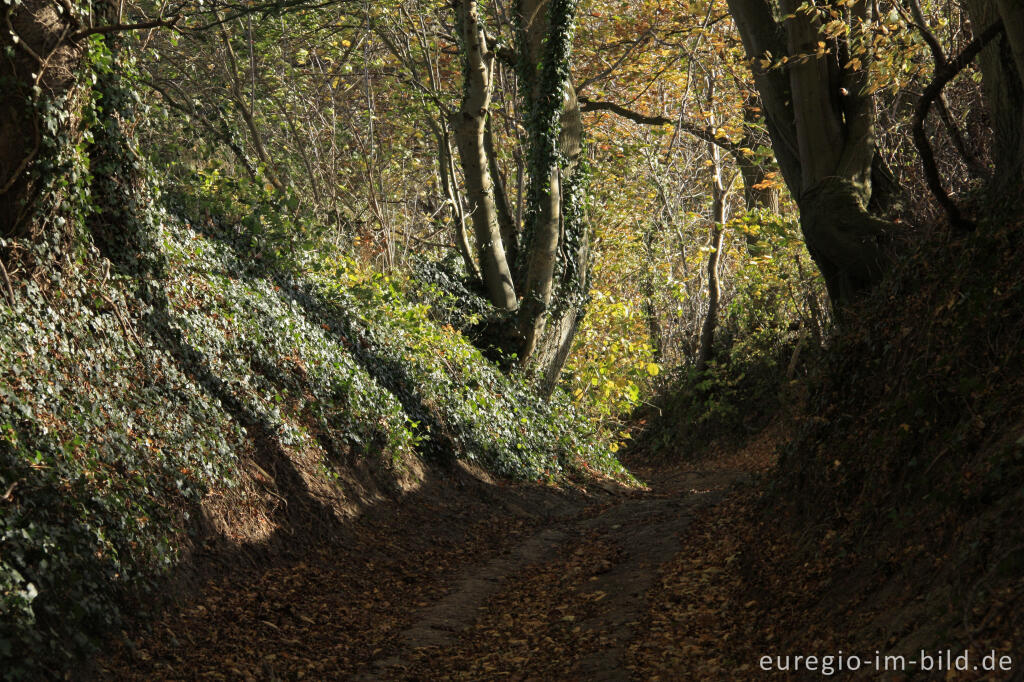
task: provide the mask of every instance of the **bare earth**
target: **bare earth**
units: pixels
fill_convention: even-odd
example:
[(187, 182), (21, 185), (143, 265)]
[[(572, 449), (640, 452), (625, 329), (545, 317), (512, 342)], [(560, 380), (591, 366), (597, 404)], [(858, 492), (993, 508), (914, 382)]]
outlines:
[(114, 641), (92, 670), (96, 679), (346, 679), (369, 680), (513, 679), (620, 680), (649, 678), (628, 652), (644, 646), (651, 605), (660, 600), (659, 579), (664, 567), (684, 550), (687, 529), (698, 510), (719, 501), (729, 486), (749, 476), (743, 462), (722, 462), (702, 472), (674, 466), (635, 472), (649, 485), (648, 491), (608, 486), (570, 492), (545, 486), (510, 486), (482, 482), (460, 468), (417, 493), (370, 510), (339, 533), (261, 562), (217, 572), (157, 618)]

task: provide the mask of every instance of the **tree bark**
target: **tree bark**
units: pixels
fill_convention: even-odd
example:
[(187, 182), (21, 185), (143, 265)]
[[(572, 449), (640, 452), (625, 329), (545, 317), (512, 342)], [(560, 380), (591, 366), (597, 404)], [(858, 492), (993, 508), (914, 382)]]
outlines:
[(480, 20), (478, 3), (472, 0), (462, 0), (457, 7), (458, 24), (463, 55), (465, 80), (461, 109), (452, 115), (452, 126), (460, 153), (476, 240), (481, 272), (490, 302), (501, 310), (516, 311), (518, 304), (515, 289), (501, 236), (494, 196), (494, 185), (490, 172), (485, 140), (488, 112), (491, 96), (494, 56), (488, 49), (484, 30)]
[(465, 224), (466, 219), (461, 196), (457, 188), (456, 180), (457, 176), (452, 156), (450, 138), (446, 125), (442, 130), (442, 125), (434, 124), (433, 126), (438, 145), (438, 155), (439, 175), (442, 191), (450, 206), (450, 212), (454, 226), (455, 242), (463, 261), (467, 273), (471, 278), (482, 281), (481, 273), (472, 255)]
[[(499, 229), (506, 254), (507, 260), (513, 270), (519, 256), (518, 252), (519, 226), (514, 217), (508, 197), (506, 187), (502, 177), (493, 140), (492, 120), (489, 116), (486, 125), (484, 142), (488, 161), (488, 167), (495, 189), (495, 200)], [(513, 278), (514, 286), (518, 289), (522, 284), (515, 279), (513, 271)]]
[(643, 299), (643, 310), (648, 330), (649, 343), (652, 350), (652, 358), (657, 364), (662, 361), (664, 343), (655, 298), (655, 279), (656, 275), (655, 266), (657, 262), (655, 244), (655, 235), (660, 226), (660, 220), (651, 220), (643, 234), (643, 239), (646, 259), (644, 270), (642, 287)]
[[(876, 157), (874, 103), (866, 91), (867, 66), (853, 70), (840, 63), (839, 52), (842, 45), (834, 44), (830, 50), (819, 51), (820, 23), (816, 15), (800, 9), (798, 0), (782, 0), (779, 11), (788, 18), (777, 21), (767, 0), (727, 0), (753, 67), (776, 157), (787, 184), (800, 209), (802, 231), (809, 250), (824, 277), (832, 302), (838, 308), (876, 285), (884, 273), (888, 257), (886, 245), (895, 226), (871, 212), (873, 165)], [(845, 17), (852, 32), (868, 18), (868, 4), (862, 0), (834, 10)], [(790, 57), (783, 68), (763, 69), (759, 62), (776, 60), (783, 56)]]
[(1018, 78), (1024, 86), (1024, 5), (1017, 0), (996, 0), (996, 4), (1005, 29), (1009, 48), (1015, 62)]
[[(535, 74), (527, 86), (531, 138), (530, 189), (528, 195), (530, 204), (523, 246), (526, 263), (523, 296), (518, 322), (522, 343), (519, 362), (525, 367), (539, 367), (543, 376), (553, 370), (533, 356), (544, 335), (554, 290), (560, 238), (566, 227), (563, 214), (563, 184), (574, 171), (572, 160), (579, 152), (582, 133), (578, 103), (568, 75), (568, 68), (575, 3), (570, 0), (519, 0), (522, 73)], [(550, 356), (553, 362), (559, 357), (556, 352)]]
[(989, 43), (981, 52), (979, 59), (982, 75), (982, 85), (993, 133), (993, 158), (995, 169), (989, 191), (991, 197), (1011, 210), (1022, 205), (1021, 191), (1024, 187), (1024, 75), (1024, 7), (1019, 0), (967, 0), (967, 6), (973, 29), (977, 35), (996, 22), (1002, 21), (1005, 30), (1003, 35)]
[(579, 310), (575, 308), (565, 310), (558, 319), (550, 321), (547, 326), (548, 330), (536, 352), (535, 364), (539, 369), (539, 380), (538, 387), (541, 394), (546, 397), (550, 396), (557, 385), (559, 377), (572, 348), (579, 324), (583, 317)]
[[(68, 116), (56, 124), (73, 139), (77, 138), (80, 119), (75, 91), (80, 62), (86, 52), (67, 38), (73, 26), (66, 14), (57, 13), (57, 4), (41, 0), (25, 0), (9, 4), (1, 10), (3, 18), (0, 30), (0, 81), (3, 85), (3, 95), (0, 99), (0, 238), (36, 237), (32, 230), (42, 223), (30, 221), (33, 210), (43, 202), (43, 179), (32, 172), (32, 166), (48, 153), (43, 136), (57, 134), (44, 125), (41, 108), (45, 98), (64, 110)], [(46, 199), (60, 203), (61, 197), (51, 193)], [(57, 210), (56, 204), (47, 208)]]
[[(707, 367), (714, 354), (714, 339), (718, 321), (721, 294), (720, 277), (720, 268), (721, 254), (724, 244), (724, 226), (727, 218), (726, 211), (726, 190), (722, 181), (722, 166), (720, 149), (715, 144), (709, 144), (708, 149), (712, 162), (711, 188), (712, 192), (712, 235), (707, 269), (708, 275), (708, 310), (702, 326), (698, 356), (696, 366), (697, 372), (703, 372)], [(708, 88), (709, 109), (713, 109), (714, 82), (709, 78)], [(711, 125), (715, 124), (714, 114), (711, 115)]]

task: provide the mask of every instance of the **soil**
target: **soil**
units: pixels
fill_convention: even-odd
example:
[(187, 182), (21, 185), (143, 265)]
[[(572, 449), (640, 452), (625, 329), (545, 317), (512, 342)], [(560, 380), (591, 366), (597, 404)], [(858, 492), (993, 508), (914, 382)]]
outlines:
[(409, 680), (554, 679), (618, 680), (649, 679), (652, 667), (635, 653), (654, 634), (652, 617), (663, 605), (662, 582), (666, 567), (686, 554), (687, 534), (696, 515), (719, 502), (730, 488), (765, 466), (772, 448), (755, 444), (695, 465), (668, 464), (633, 468), (647, 488), (627, 488), (607, 483), (580, 488), (502, 484), (464, 467), (456, 467), (418, 489), (365, 510), (338, 532), (324, 533), (318, 542), (305, 536), (292, 551), (280, 550), (256, 560), (223, 562), (155, 618), (147, 616), (125, 630), (96, 662), (92, 676), (103, 680), (206, 679), (292, 680), (301, 679)]

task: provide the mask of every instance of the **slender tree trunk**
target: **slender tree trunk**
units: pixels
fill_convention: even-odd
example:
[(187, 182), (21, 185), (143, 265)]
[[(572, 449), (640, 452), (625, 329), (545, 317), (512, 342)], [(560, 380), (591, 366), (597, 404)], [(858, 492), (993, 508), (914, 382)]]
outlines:
[[(720, 277), (720, 264), (724, 241), (724, 225), (726, 221), (726, 190), (722, 181), (722, 167), (720, 150), (717, 145), (709, 144), (708, 149), (713, 164), (711, 185), (713, 205), (712, 212), (712, 231), (711, 248), (708, 261), (708, 310), (702, 326), (696, 369), (701, 373), (706, 369), (714, 353), (714, 339), (718, 321), (721, 294)], [(709, 100), (713, 100), (713, 82), (708, 82)], [(715, 125), (713, 113), (710, 124)], [(714, 107), (711, 101), (708, 108)]]
[(523, 341), (520, 357), (524, 363), (531, 362), (531, 358), (543, 333), (546, 320), (545, 314), (551, 301), (554, 281), (554, 274), (560, 231), (560, 209), (561, 205), (560, 172), (555, 168), (550, 170), (546, 181), (547, 189), (540, 201), (533, 207), (536, 213), (528, 246), (528, 263), (525, 275), (524, 297), (520, 312), (520, 331)]
[[(515, 220), (508, 197), (506, 187), (502, 177), (493, 140), (492, 117), (488, 117), (485, 132), (485, 150), (488, 160), (488, 167), (495, 189), (495, 202), (500, 233), (506, 254), (506, 258), (511, 268), (518, 258), (518, 242), (519, 236), (518, 224)], [(517, 289), (522, 285), (513, 277), (514, 284)]]
[(442, 192), (449, 205), (455, 233), (455, 243), (461, 256), (468, 275), (477, 280), (481, 280), (481, 273), (472, 255), (465, 224), (466, 218), (461, 197), (457, 187), (457, 176), (454, 164), (449, 133), (446, 125), (431, 124), (438, 146), (438, 171)]
[(648, 329), (649, 343), (652, 349), (652, 357), (655, 362), (661, 362), (663, 349), (663, 339), (655, 301), (655, 266), (656, 262), (655, 233), (659, 226), (659, 221), (651, 220), (644, 232), (644, 245), (646, 258), (642, 288), (644, 297), (643, 302), (643, 311)]
[(225, 23), (219, 24), (221, 39), (224, 45), (228, 57), (227, 70), (231, 85), (230, 89), (231, 97), (240, 113), (252, 139), (253, 146), (263, 167), (265, 176), (278, 191), (283, 191), (284, 187), (273, 166), (269, 155), (265, 147), (262, 135), (256, 124), (253, 111), (247, 103), (243, 90), (243, 84), (238, 69), (237, 61)]
[(489, 300), (500, 310), (513, 311), (519, 306), (501, 235), (494, 195), (494, 185), (490, 172), (485, 140), (488, 112), (491, 96), (494, 55), (488, 49), (484, 30), (480, 20), (478, 3), (471, 0), (462, 0), (457, 7), (458, 24), (464, 61), (464, 92), (460, 110), (453, 115), (452, 124), (463, 167), (467, 192), (476, 239), (481, 272)]

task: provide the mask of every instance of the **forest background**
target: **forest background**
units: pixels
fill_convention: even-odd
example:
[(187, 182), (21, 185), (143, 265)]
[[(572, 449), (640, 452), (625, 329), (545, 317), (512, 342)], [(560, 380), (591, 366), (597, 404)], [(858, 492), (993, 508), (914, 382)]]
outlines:
[[(5, 5), (0, 206), (5, 327), (3, 408), (5, 512), (4, 598), (13, 613), (0, 652), (33, 637), (70, 657), (88, 644), (76, 625), (105, 613), (107, 582), (176, 562), (191, 504), (238, 473), (244, 433), (288, 447), (320, 447), (329, 461), (354, 452), (383, 454), (398, 471), (414, 456), (470, 455), (501, 474), (544, 480), (586, 470), (629, 480), (614, 458), (632, 436), (626, 426), (639, 407), (662, 418), (656, 438), (694, 446), (717, 434), (755, 432), (784, 407), (797, 412), (844, 328), (855, 338), (864, 319), (883, 326), (928, 297), (906, 282), (912, 268), (938, 261), (948, 276), (964, 238), (1000, 239), (1019, 206), (1024, 142), (1024, 11), (1012, 0), (950, 2), (703, 0), (675, 2), (224, 2), (112, 4), (13, 0)], [(62, 618), (68, 589), (82, 606), (75, 619)], [(1018, 249), (985, 247), (993, 258)]]

